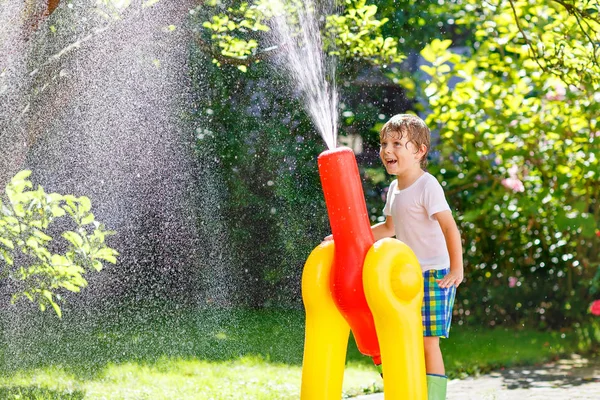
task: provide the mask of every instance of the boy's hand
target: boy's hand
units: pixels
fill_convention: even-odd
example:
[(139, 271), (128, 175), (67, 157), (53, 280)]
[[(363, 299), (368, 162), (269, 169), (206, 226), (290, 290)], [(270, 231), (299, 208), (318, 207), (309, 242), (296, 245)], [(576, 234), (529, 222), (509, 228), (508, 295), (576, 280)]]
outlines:
[(462, 283), (463, 279), (463, 271), (457, 272), (451, 270), (448, 274), (441, 279), (437, 280), (438, 286), (441, 288), (447, 288), (452, 286), (456, 286), (457, 287)]
[(333, 239), (333, 235), (331, 234), (327, 236), (323, 239), (323, 242), (332, 241)]

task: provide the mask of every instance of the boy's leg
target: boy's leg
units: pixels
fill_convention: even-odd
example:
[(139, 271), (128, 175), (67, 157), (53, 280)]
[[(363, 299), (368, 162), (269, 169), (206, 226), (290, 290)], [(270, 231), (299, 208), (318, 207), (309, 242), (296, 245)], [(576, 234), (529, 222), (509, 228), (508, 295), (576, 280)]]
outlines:
[(424, 272), (424, 297), (422, 310), (425, 359), (427, 376), (428, 400), (445, 400), (446, 396), (447, 380), (445, 373), (444, 363), (440, 347), (440, 337), (448, 338), (450, 326), (455, 293), (455, 287), (442, 289), (438, 286), (437, 281), (447, 274), (449, 270), (432, 270)]
[(429, 336), (424, 338), (424, 345), (425, 359), (426, 371), (428, 374), (445, 375), (445, 370), (444, 365), (443, 358), (440, 347), (440, 338), (436, 336)]
[(446, 396), (447, 380), (441, 350), (439, 344), (439, 337), (435, 336), (424, 337), (425, 360), (427, 376), (426, 375), (427, 382), (428, 400), (445, 400)]

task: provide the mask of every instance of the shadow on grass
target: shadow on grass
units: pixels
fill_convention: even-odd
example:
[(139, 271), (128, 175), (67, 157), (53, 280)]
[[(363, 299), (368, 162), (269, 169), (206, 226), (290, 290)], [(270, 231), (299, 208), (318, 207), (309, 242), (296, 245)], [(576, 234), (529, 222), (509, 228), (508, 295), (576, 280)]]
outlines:
[(75, 400), (79, 400), (84, 399), (84, 392), (78, 391), (67, 393), (60, 391), (49, 390), (33, 387), (16, 386), (14, 387), (6, 387), (0, 388), (0, 398), (7, 400)]

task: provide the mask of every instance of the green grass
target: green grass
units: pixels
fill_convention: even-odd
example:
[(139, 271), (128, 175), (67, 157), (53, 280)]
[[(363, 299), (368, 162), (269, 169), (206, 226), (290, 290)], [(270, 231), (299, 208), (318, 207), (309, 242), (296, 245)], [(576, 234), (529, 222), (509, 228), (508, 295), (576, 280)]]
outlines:
[[(298, 310), (266, 310), (262, 311), (157, 309), (141, 311), (117, 309), (84, 315), (67, 312), (62, 321), (49, 313), (26, 316), (2, 315), (5, 336), (0, 345), (0, 399), (213, 399), (258, 399), (263, 400), (299, 398), (304, 329), (303, 312)], [(453, 328), (451, 338), (442, 342), (449, 376), (456, 377), (485, 371), (503, 366), (539, 363), (565, 354), (589, 350), (592, 340), (582, 341), (580, 332), (544, 333), (524, 329), (519, 331), (459, 326)], [(359, 353), (352, 339), (349, 344), (343, 391), (346, 397), (381, 390), (381, 381), (370, 360)]]

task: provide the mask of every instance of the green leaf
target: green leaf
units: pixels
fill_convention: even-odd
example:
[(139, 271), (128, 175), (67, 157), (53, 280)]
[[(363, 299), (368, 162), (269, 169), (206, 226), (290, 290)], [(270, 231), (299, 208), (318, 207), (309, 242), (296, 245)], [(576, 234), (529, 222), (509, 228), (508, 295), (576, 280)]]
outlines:
[(11, 254), (5, 250), (4, 249), (0, 249), (0, 258), (2, 258), (9, 266), (13, 266), (14, 264), (14, 260)]
[(63, 216), (66, 214), (64, 209), (58, 205), (53, 205), (52, 208), (51, 207), (53, 217), (54, 217), (58, 218)]
[(91, 209), (91, 202), (89, 198), (85, 196), (82, 196), (78, 198), (78, 201), (80, 205), (80, 212), (82, 213), (89, 212)]
[(23, 181), (27, 180), (30, 176), (32, 172), (31, 170), (24, 170), (20, 171), (13, 177), (11, 181), (16, 182)]
[(51, 258), (51, 264), (54, 266), (66, 266), (71, 264), (71, 263), (65, 256), (57, 254), (53, 254)]
[(47, 290), (43, 290), (42, 293), (43, 296), (51, 302), (52, 302), (52, 294), (51, 292)]
[(84, 244), (83, 240), (80, 235), (75, 232), (71, 231), (67, 231), (62, 234), (63, 239), (64, 238), (76, 247), (81, 248)]
[(55, 312), (59, 318), (62, 318), (62, 312), (59, 306), (56, 302), (52, 301), (50, 303), (52, 306)]
[[(37, 229), (33, 231), (33, 234), (39, 239), (45, 242), (52, 241), (52, 237), (46, 234), (40, 230), (38, 229)], [(1, 242), (1, 238), (0, 240)]]
[(420, 68), (423, 71), (429, 75), (429, 76), (434, 77), (437, 75), (437, 71), (435, 67), (427, 65), (421, 65)]
[(72, 283), (68, 281), (65, 281), (61, 283), (61, 286), (67, 290), (68, 290), (75, 293), (80, 292), (80, 288)]
[(1, 237), (0, 238), (0, 243), (4, 245), (6, 247), (12, 250), (13, 248), (14, 250), (14, 244), (11, 240)]
[(93, 223), (95, 220), (94, 214), (92, 213), (88, 213), (86, 216), (81, 219), (81, 224), (83, 225), (87, 225)]
[(106, 247), (99, 249), (94, 255), (94, 258), (97, 258), (105, 260), (113, 264), (116, 264), (116, 258), (115, 256), (119, 254), (113, 249)]

